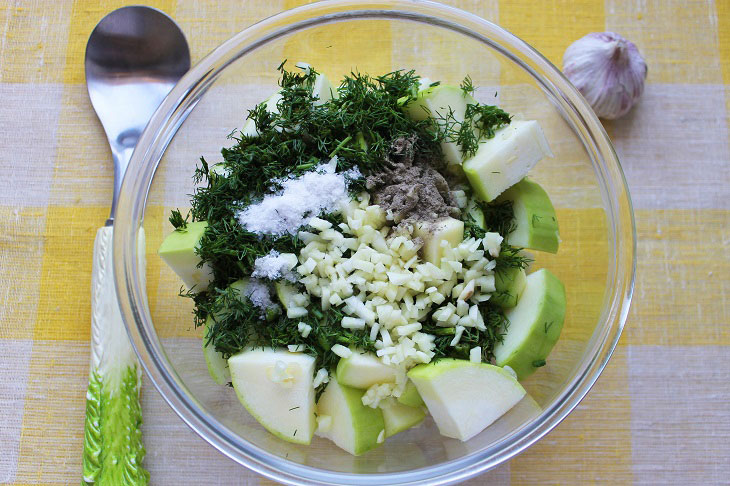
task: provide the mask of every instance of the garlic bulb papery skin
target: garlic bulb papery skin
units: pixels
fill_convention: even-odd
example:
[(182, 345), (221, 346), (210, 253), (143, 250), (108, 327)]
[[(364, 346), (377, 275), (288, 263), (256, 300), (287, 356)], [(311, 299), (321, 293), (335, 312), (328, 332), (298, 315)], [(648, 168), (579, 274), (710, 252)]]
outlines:
[(643, 92), (648, 69), (646, 63), (634, 44), (618, 34), (611, 32), (596, 32), (587, 35), (571, 44), (566, 50), (563, 60), (563, 72), (586, 99), (600, 118), (615, 119), (625, 115), (637, 101)]

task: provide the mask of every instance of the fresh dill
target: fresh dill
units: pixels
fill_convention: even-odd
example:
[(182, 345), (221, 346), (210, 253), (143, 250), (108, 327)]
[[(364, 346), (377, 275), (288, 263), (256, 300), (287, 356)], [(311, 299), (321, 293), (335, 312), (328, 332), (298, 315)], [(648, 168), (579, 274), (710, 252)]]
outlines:
[(214, 270), (214, 286), (222, 288), (243, 277), (247, 277), (252, 273), (256, 258), (265, 255), (273, 250), (283, 253), (296, 253), (304, 246), (297, 235), (286, 234), (275, 237), (266, 237), (250, 232), (240, 225), (234, 214), (228, 214), (218, 219), (208, 219), (208, 227), (202, 238), (197, 251), (202, 261), (207, 263)]
[[(295, 237), (273, 239), (261, 238), (242, 229), (235, 219), (237, 212), (280, 188), (278, 181), (312, 170), (336, 154), (338, 158), (337, 171), (344, 171), (357, 167), (365, 176), (382, 167), (393, 140), (402, 136), (416, 135), (418, 152), (440, 156), (437, 131), (432, 120), (414, 121), (405, 114), (398, 103), (399, 98), (413, 99), (417, 94), (419, 78), (413, 71), (398, 71), (374, 77), (354, 72), (345, 77), (337, 89), (337, 97), (319, 105), (311, 90), (318, 74), (313, 68), (302, 72), (287, 72), (283, 63), (279, 68), (281, 76), (277, 113), (267, 111), (264, 102), (250, 111), (247, 118), (254, 121), (258, 135), (254, 137), (239, 133), (233, 136), (236, 145), (222, 149), (221, 170), (215, 171), (203, 157), (195, 173), (195, 183), (203, 183), (192, 196), (192, 216), (194, 221), (208, 221), (208, 229), (199, 249), (199, 256), (213, 268), (216, 286), (222, 286), (246, 275), (255, 257), (265, 254), (272, 249), (279, 251), (295, 251), (300, 247)], [(364, 189), (364, 178), (351, 183), (350, 190), (356, 192)]]
[[(471, 157), (475, 155), (479, 147), (479, 143), (485, 139), (490, 139), (494, 137), (497, 130), (511, 123), (511, 116), (506, 112), (497, 106), (474, 103), (468, 103), (463, 116), (463, 120), (459, 120), (451, 108), (446, 114), (438, 114), (440, 136), (444, 140), (455, 143), (459, 146), (464, 157)], [(470, 77), (466, 76), (460, 85), (464, 97), (473, 95), (476, 89)]]
[(473, 217), (469, 212), (464, 212), (462, 215), (462, 219), (464, 223), (464, 233), (463, 238), (466, 239), (471, 238), (480, 239), (484, 238), (486, 232)]
[(499, 107), (491, 105), (481, 105), (468, 104), (465, 115), (465, 123), (470, 120), (476, 129), (478, 139), (490, 139), (494, 137), (496, 130), (507, 125), (511, 122), (511, 116)]
[(478, 202), (477, 204), (484, 214), (485, 224), (486, 230), (490, 232), (496, 232), (505, 237), (514, 230), (514, 214), (512, 201), (508, 200), (500, 200), (488, 203)]
[(485, 139), (490, 139), (494, 137), (496, 130), (510, 123), (511, 116), (496, 106), (473, 104), (467, 104), (463, 120), (459, 120), (451, 106), (445, 114), (437, 112), (436, 117), (439, 123), (439, 139), (455, 143), (460, 147), (463, 157), (471, 157), (475, 155), (481, 142)]
[(173, 227), (177, 230), (184, 230), (187, 226), (188, 219), (190, 215), (189, 212), (183, 220), (183, 218), (179, 210), (175, 209), (176, 210), (172, 210), (169, 219), (169, 221)]
[(465, 95), (473, 95), (475, 91), (471, 77), (468, 74), (464, 79), (460, 85), (461, 90), (463, 91)]
[(512, 246), (503, 241), (501, 246), (499, 255), (495, 258), (496, 262), (495, 271), (499, 271), (508, 268), (517, 268), (524, 269), (533, 261), (523, 254), (521, 248)]

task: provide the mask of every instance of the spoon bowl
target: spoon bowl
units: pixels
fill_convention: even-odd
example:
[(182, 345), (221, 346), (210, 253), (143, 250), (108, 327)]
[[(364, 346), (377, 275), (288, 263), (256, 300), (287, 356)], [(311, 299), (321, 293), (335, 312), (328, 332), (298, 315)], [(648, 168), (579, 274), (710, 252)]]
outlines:
[(114, 195), (112, 203), (112, 218), (116, 207), (117, 197), (123, 176), (139, 137), (162, 100), (182, 76), (190, 67), (190, 53), (184, 34), (171, 18), (159, 10), (142, 6), (130, 6), (115, 10), (102, 19), (93, 30), (87, 45), (85, 57), (85, 67), (87, 86), (92, 105), (105, 130), (111, 149), (114, 161)]

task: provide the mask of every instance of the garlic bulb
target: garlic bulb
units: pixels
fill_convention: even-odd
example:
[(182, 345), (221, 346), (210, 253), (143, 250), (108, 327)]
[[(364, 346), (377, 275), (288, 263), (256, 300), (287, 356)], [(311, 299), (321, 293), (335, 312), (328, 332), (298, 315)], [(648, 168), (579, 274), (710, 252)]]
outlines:
[(576, 41), (567, 48), (563, 60), (563, 72), (584, 96), (599, 117), (607, 119), (616, 119), (627, 113), (642, 94), (647, 73), (647, 65), (634, 44), (618, 34), (610, 32), (591, 33)]

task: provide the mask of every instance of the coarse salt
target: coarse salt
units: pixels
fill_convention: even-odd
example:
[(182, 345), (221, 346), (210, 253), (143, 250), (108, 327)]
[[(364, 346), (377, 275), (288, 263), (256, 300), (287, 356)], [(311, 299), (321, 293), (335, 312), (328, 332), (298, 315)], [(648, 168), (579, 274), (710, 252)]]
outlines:
[(336, 173), (331, 165), (322, 165), (319, 169), (305, 174), (297, 178), (287, 179), (279, 182), (282, 188), (279, 192), (265, 196), (259, 203), (250, 205), (237, 213), (238, 221), (249, 231), (260, 234), (272, 235), (295, 234), (299, 228), (305, 225), (309, 219), (324, 212), (331, 212), (338, 208), (340, 202), (348, 200), (347, 187), (348, 181), (361, 176), (358, 170)]
[(277, 305), (272, 301), (268, 285), (257, 279), (250, 279), (249, 283), (244, 289), (243, 293), (251, 302), (254, 306), (264, 311), (269, 308)]
[(283, 277), (292, 282), (296, 281), (296, 277), (291, 271), (291, 261), (286, 257), (273, 249), (266, 255), (256, 258), (254, 265), (254, 269), (251, 276), (257, 278), (266, 278), (271, 280), (275, 280)]

